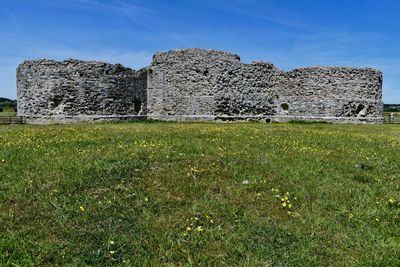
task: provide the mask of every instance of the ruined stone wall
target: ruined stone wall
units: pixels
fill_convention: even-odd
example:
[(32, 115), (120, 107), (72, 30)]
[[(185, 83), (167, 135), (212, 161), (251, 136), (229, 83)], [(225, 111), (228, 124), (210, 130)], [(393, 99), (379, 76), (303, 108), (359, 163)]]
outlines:
[(184, 49), (156, 54), (150, 68), (151, 73), (148, 78), (148, 97), (149, 117), (158, 119), (175, 120), (271, 120), (279, 121), (298, 120), (323, 120), (337, 122), (382, 122), (383, 118), (382, 87), (382, 73), (373, 69), (362, 68), (320, 67), (298, 69), (288, 72), (281, 71), (272, 64), (265, 62), (254, 62), (250, 64), (241, 64), (239, 56), (223, 52), (201, 49)]
[(149, 69), (148, 84), (148, 116), (154, 119), (181, 120), (190, 119), (197, 119), (204, 120), (210, 118), (213, 120), (218, 99), (224, 92), (227, 88), (219, 87), (230, 78), (225, 76), (231, 69), (240, 66), (240, 60), (238, 56), (228, 53), (209, 50), (191, 49), (185, 49), (172, 51), (168, 53), (158, 53), (154, 56), (152, 64)]
[(117, 117), (128, 117), (142, 115), (147, 96), (146, 92), (147, 76), (145, 69), (137, 72), (117, 64), (110, 64), (99, 62), (87, 62), (75, 60), (68, 60), (61, 62), (49, 60), (38, 60), (36, 61), (26, 61), (18, 67), (17, 76), (18, 116), (25, 116), (33, 122), (42, 122), (86, 121), (110, 119)]
[(284, 73), (277, 69), (270, 63), (257, 62), (249, 65), (241, 63), (239, 56), (233, 54), (211, 50), (199, 49), (184, 49), (163, 53), (159, 53), (154, 56), (153, 63), (149, 69), (148, 86), (148, 95), (149, 117), (157, 119), (178, 120), (216, 120), (245, 119), (250, 118), (263, 119), (276, 113), (274, 103), (276, 96), (276, 87), (279, 79), (279, 75)]
[(18, 104), (18, 115), (27, 117), (34, 122), (55, 122), (115, 119), (128, 119), (140, 117), (165, 120), (184, 121), (192, 120), (211, 121), (245, 120), (276, 121), (303, 120), (361, 123), (374, 123), (383, 122), (382, 84), (382, 72), (367, 68), (317, 67), (297, 69), (287, 72), (278, 69), (272, 63), (264, 62), (242, 63), (237, 55), (219, 51), (200, 49), (183, 49), (155, 54), (150, 67), (137, 71), (118, 65), (96, 62), (86, 62), (74, 60), (68, 60), (61, 62), (47, 60), (27, 61), (20, 65), (17, 72)]
[(284, 84), (280, 91), (280, 104), (286, 103), (289, 106), (287, 112), (280, 108), (287, 116), (294, 116), (300, 119), (308, 119), (319, 118), (332, 121), (379, 122), (382, 118), (383, 113), (382, 92), (382, 73), (373, 69), (365, 68), (323, 67), (308, 68), (298, 69), (285, 73)]

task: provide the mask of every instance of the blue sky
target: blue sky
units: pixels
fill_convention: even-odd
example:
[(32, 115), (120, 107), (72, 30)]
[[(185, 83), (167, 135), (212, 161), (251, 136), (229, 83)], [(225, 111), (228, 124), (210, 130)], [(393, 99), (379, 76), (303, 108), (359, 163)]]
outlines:
[(18, 64), (27, 59), (48, 58), (62, 60), (68, 58), (75, 58), (87, 60), (98, 60), (122, 64), (136, 69), (150, 64), (153, 52), (188, 47), (196, 47), (225, 50), (239, 54), (244, 62), (256, 60), (271, 61), (278, 67), (285, 70), (307, 66), (352, 66), (377, 68), (384, 72), (384, 103), (400, 103), (400, 1), (396, 0), (222, 0), (205, 0), (201, 1), (189, 0), (149, 0), (145, 1), (125, 0), (0, 0), (0, 96), (16, 98), (15, 71)]

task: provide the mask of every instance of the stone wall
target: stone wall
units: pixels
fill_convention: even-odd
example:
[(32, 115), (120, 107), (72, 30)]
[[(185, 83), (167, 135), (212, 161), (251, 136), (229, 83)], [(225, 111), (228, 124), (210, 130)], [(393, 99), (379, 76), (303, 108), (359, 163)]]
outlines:
[(382, 73), (376, 70), (365, 68), (319, 67), (297, 69), (287, 72), (278, 69), (272, 63), (264, 62), (242, 63), (239, 56), (225, 52), (202, 49), (183, 49), (154, 54), (152, 65), (138, 72), (121, 66), (97, 62), (87, 62), (72, 60), (60, 62), (45, 60), (25, 62), (18, 67), (18, 95), (19, 115), (30, 117), (33, 122), (68, 121), (106, 119), (128, 119), (140, 117), (165, 120), (186, 121), (190, 120), (211, 121), (244, 120), (275, 121), (304, 120), (361, 123), (374, 123), (383, 122), (382, 84)]
[(217, 98), (222, 95), (224, 90), (229, 88), (219, 88), (225, 81), (225, 75), (228, 71), (240, 65), (240, 60), (238, 56), (228, 53), (209, 50), (191, 49), (186, 49), (182, 50), (177, 50), (166, 53), (158, 53), (154, 56), (152, 64), (149, 69), (148, 86), (148, 116), (154, 119), (181, 120), (186, 119), (213, 119), (215, 112)]
[(382, 87), (382, 73), (376, 70), (365, 68), (319, 67), (297, 69), (289, 72), (285, 72), (278, 69), (271, 63), (265, 62), (254, 62), (250, 64), (241, 64), (239, 56), (223, 52), (201, 49), (185, 49), (156, 54), (150, 69), (150, 74), (148, 78), (148, 95), (149, 117), (154, 119), (181, 120), (270, 120), (278, 121), (299, 120), (321, 120), (337, 122), (382, 122), (383, 118)]
[(60, 62), (49, 60), (39, 60), (35, 61), (26, 61), (17, 68), (17, 80), (18, 116), (25, 116), (33, 122), (59, 122), (105, 120), (125, 117), (130, 118), (142, 114), (147, 96), (146, 91), (147, 75), (145, 70), (135, 71), (118, 64), (110, 64), (99, 62), (87, 62), (75, 60), (67, 60)]
[(287, 112), (280, 108), (281, 112), (286, 112), (286, 116), (294, 116), (300, 119), (305, 118), (312, 118), (316, 117), (325, 120), (335, 121), (374, 122), (381, 122), (383, 115), (382, 88), (382, 73), (373, 69), (365, 68), (323, 67), (317, 67), (313, 68), (308, 68), (298, 69), (285, 73), (284, 77), (285, 85), (280, 90), (280, 105), (285, 104), (289, 105)]

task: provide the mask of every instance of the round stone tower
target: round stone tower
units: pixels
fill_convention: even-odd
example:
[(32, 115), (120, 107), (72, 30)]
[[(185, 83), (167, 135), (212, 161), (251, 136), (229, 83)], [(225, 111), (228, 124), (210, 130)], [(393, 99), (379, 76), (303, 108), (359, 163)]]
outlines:
[(101, 62), (88, 62), (76, 60), (66, 60), (61, 62), (50, 60), (38, 60), (34, 61), (26, 61), (17, 68), (17, 81), (18, 115), (27, 117), (28, 121), (38, 123), (80, 121), (104, 120), (125, 117), (129, 118), (143, 115), (146, 98), (146, 93), (141, 86), (145, 86), (147, 76), (144, 70), (137, 72), (118, 64), (109, 64)]

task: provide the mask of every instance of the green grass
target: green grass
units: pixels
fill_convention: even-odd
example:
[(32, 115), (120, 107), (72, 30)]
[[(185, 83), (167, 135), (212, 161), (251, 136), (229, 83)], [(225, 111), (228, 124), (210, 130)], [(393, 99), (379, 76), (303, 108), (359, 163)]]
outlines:
[(16, 111), (15, 113), (14, 108), (11, 108), (5, 107), (1, 113), (0, 111), (0, 117), (9, 116), (16, 116)]
[(0, 126), (0, 266), (11, 266), (225, 266), (400, 266), (400, 127), (395, 125), (271, 124), (188, 124), (166, 123), (123, 123), (111, 124), (52, 126)]
[(400, 116), (400, 112), (384, 112), (384, 116), (388, 116), (390, 113), (394, 113), (396, 116)]
[(400, 121), (400, 112), (384, 112), (384, 120), (387, 124), (389, 121), (389, 115), (392, 113), (394, 113), (394, 121), (395, 123), (399, 123)]

